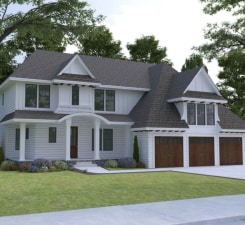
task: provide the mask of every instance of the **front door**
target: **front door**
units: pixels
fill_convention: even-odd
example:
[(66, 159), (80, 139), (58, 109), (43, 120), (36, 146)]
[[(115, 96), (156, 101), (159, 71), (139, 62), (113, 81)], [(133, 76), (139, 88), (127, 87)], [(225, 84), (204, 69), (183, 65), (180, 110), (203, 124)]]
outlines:
[(73, 158), (77, 158), (78, 156), (78, 127), (71, 127), (71, 136), (70, 145), (71, 143), (70, 150), (70, 157)]

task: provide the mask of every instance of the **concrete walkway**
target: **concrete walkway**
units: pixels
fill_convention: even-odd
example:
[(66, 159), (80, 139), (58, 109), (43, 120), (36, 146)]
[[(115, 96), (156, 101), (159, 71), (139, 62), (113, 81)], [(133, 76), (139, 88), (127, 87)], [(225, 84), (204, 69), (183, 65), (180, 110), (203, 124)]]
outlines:
[(123, 170), (115, 170), (110, 171), (105, 169), (101, 167), (84, 167), (76, 168), (83, 171), (85, 170), (90, 174), (112, 174), (129, 173), (133, 173), (152, 172), (156, 172), (171, 171), (188, 173), (204, 175), (215, 176), (228, 178), (241, 179), (245, 179), (245, 166), (241, 165), (237, 165), (239, 166), (221, 166), (213, 167), (215, 166), (193, 167), (185, 168), (181, 167), (169, 168), (149, 169), (138, 169), (130, 170), (129, 169)]
[(0, 224), (5, 225), (85, 225), (165, 225), (181, 224), (186, 225), (236, 225), (245, 224), (245, 195), (237, 195), (231, 196), (215, 197), (173, 201), (152, 203), (121, 206), (117, 206), (97, 208), (88, 209), (57, 212), (25, 215), (20, 216), (0, 217)]

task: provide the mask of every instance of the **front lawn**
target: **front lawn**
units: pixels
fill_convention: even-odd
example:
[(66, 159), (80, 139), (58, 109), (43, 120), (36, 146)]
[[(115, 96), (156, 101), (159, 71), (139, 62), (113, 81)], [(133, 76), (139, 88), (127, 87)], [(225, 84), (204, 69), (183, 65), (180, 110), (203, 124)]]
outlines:
[(0, 171), (0, 216), (25, 214), (65, 210), (99, 207), (106, 206), (130, 204), (183, 199), (195, 198), (213, 196), (226, 195), (245, 194), (245, 181), (204, 176), (170, 172), (141, 173), (129, 174), (93, 175), (89, 175), (68, 171), (63, 172), (35, 173), (5, 172)]

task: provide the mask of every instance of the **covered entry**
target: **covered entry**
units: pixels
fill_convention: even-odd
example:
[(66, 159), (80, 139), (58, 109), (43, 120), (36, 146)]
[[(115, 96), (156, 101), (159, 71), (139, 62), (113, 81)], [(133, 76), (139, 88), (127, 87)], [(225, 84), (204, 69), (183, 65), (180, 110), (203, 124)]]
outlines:
[(213, 166), (214, 164), (214, 138), (212, 137), (189, 137), (189, 162), (190, 166)]
[(220, 165), (242, 165), (243, 160), (242, 151), (242, 138), (240, 137), (220, 137), (219, 141), (220, 149)]
[(155, 137), (155, 166), (156, 168), (167, 167), (183, 167), (183, 137)]

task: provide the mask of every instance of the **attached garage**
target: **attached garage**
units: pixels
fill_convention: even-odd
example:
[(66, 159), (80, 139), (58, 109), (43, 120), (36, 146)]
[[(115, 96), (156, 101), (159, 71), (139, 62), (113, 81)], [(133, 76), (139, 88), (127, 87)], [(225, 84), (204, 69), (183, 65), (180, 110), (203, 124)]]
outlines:
[(212, 137), (189, 137), (189, 165), (192, 166), (214, 166), (214, 138)]
[(240, 137), (220, 137), (219, 141), (220, 151), (220, 165), (242, 165), (243, 160), (242, 149), (242, 138)]
[(155, 166), (156, 168), (169, 167), (183, 167), (183, 137), (155, 137)]

